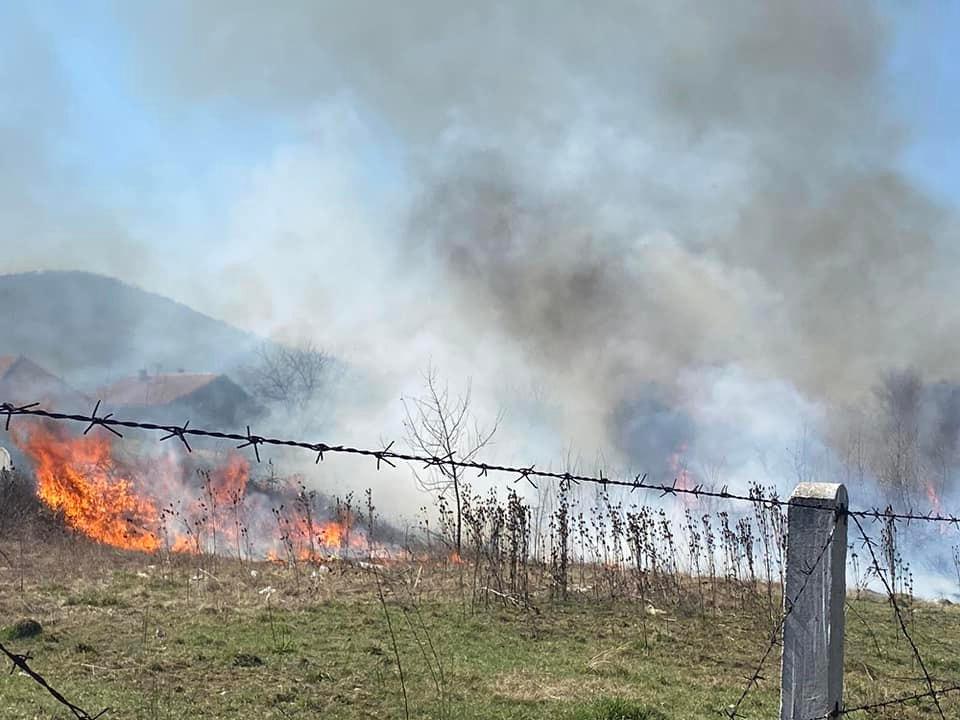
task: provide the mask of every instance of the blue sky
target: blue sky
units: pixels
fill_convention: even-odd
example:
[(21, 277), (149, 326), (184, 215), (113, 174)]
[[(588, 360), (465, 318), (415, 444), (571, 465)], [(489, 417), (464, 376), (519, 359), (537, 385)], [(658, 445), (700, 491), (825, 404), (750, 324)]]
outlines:
[[(25, 4), (22, 15), (47, 37), (68, 83), (69, 108), (65, 132), (58, 145), (63, 161), (82, 170), (101, 198), (125, 207), (136, 205), (149, 212), (151, 207), (165, 213), (164, 198), (183, 197), (183, 187), (211, 188), (218, 185), (201, 181), (231, 165), (243, 165), (263, 156), (291, 133), (281, 117), (265, 113), (259, 116), (249, 111), (227, 115), (216, 108), (197, 107), (171, 115), (140, 83), (141, 79), (130, 44), (136, 40), (117, 22), (108, 3), (93, 2), (101, 11), (91, 12), (79, 3), (38, 2)], [(198, 204), (208, 204), (216, 198), (197, 195)]]
[(908, 148), (903, 159), (904, 168), (934, 193), (954, 204), (960, 200), (960, 83), (960, 2), (931, 2), (919, 4), (908, 3), (897, 12), (897, 38), (895, 54), (890, 60), (892, 88), (898, 111), (911, 129)]

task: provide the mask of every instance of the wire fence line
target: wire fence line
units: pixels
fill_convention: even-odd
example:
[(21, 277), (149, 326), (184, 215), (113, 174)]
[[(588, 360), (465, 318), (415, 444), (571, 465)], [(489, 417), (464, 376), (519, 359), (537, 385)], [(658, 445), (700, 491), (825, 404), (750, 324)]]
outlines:
[[(931, 701), (942, 719), (946, 717), (939, 701), (941, 697), (960, 692), (960, 683), (936, 688), (918, 647), (910, 635), (893, 587), (887, 580), (862, 521), (934, 522), (951, 524), (960, 529), (960, 516), (935, 513), (896, 512), (892, 508), (852, 509), (846, 507), (828, 508), (796, 498), (786, 500), (760, 495), (731, 492), (727, 487), (712, 489), (701, 484), (686, 486), (675, 480), (670, 484), (650, 482), (645, 475), (638, 475), (630, 481), (605, 477), (603, 473), (588, 475), (537, 469), (535, 465), (515, 466), (457, 459), (452, 453), (443, 457), (394, 450), (392, 441), (380, 450), (347, 445), (278, 438), (254, 434), (248, 425), (244, 434), (191, 427), (189, 420), (180, 426), (119, 418), (110, 413), (100, 414), (100, 403), (88, 414), (65, 413), (45, 409), (34, 403), (23, 405), (3, 401), (0, 405), (0, 416), (6, 415), (5, 428), (8, 432), (13, 418), (35, 418), (58, 422), (84, 424), (83, 435), (100, 428), (119, 438), (123, 437), (122, 429), (143, 430), (162, 435), (158, 441), (177, 440), (191, 453), (190, 438), (208, 438), (237, 442), (237, 449), (250, 448), (259, 463), (261, 446), (288, 447), (316, 453), (316, 463), (321, 462), (327, 454), (344, 454), (374, 459), (378, 470), (384, 465), (395, 468), (397, 462), (420, 463), (427, 468), (457, 468), (477, 471), (479, 477), (495, 473), (512, 476), (513, 483), (527, 482), (535, 488), (537, 480), (544, 480), (622, 488), (631, 492), (641, 490), (674, 497), (685, 496), (743, 502), (778, 508), (800, 508), (853, 518), (872, 562), (870, 570), (883, 584), (887, 599), (893, 608), (899, 625), (923, 674), (924, 691), (849, 707), (838, 707), (825, 714), (805, 720), (819, 720)], [(747, 717), (739, 713), (743, 703), (763, 679), (763, 668), (779, 643), (786, 623), (835, 538), (832, 531), (811, 566), (800, 569), (804, 578), (795, 598), (784, 597), (783, 610), (757, 665), (735, 703), (722, 711), (731, 720)], [(79, 720), (94, 720), (108, 711), (91, 715), (69, 701), (28, 665), (29, 655), (19, 655), (0, 645), (0, 650), (13, 664), (12, 670), (18, 669), (44, 688)]]
[(871, 713), (875, 711), (895, 707), (902, 707), (914, 704), (921, 700), (942, 697), (956, 693), (960, 693), (960, 684), (947, 686), (932, 690), (905, 695), (890, 699), (843, 708), (839, 710), (803, 720), (825, 720), (855, 713)]
[(932, 679), (920, 652), (908, 629), (894, 590), (883, 572), (874, 548), (874, 541), (869, 538), (858, 517), (852, 517), (859, 530), (864, 547), (868, 550), (872, 565), (872, 569), (883, 584), (903, 635), (909, 644), (914, 655), (923, 673), (928, 690), (928, 695), (932, 700), (942, 720), (946, 719), (934, 688)]
[[(910, 632), (894, 587), (889, 581), (874, 547), (878, 543), (869, 537), (858, 515), (854, 513), (848, 513), (855, 523), (859, 536), (859, 540), (868, 551), (870, 563), (868, 571), (882, 583), (887, 601), (893, 609), (899, 632), (906, 639), (913, 657), (924, 676), (916, 681), (923, 683), (927, 689), (923, 691), (911, 693), (892, 698), (867, 702), (855, 705), (836, 707), (826, 713), (802, 719), (806, 720), (828, 720), (858, 713), (871, 713), (896, 707), (904, 707), (917, 704), (924, 700), (930, 700), (941, 720), (946, 720), (946, 715), (940, 703), (940, 698), (960, 692), (960, 682), (935, 688), (933, 678), (918, 646)], [(781, 627), (792, 609), (792, 605), (786, 604)], [(826, 550), (822, 550), (817, 560), (818, 565)], [(832, 531), (827, 546), (834, 540)]]
[(92, 715), (66, 698), (63, 694), (50, 685), (44, 677), (34, 669), (29, 666), (28, 661), (32, 659), (29, 654), (19, 654), (13, 652), (0, 643), (0, 650), (12, 663), (11, 674), (18, 669), (47, 691), (55, 700), (69, 710), (77, 720), (96, 720), (109, 712), (111, 708), (106, 708), (97, 713)]
[[(189, 419), (181, 426), (115, 418), (112, 412), (99, 416), (100, 401), (89, 415), (58, 412), (41, 408), (38, 403), (19, 405), (9, 402), (0, 402), (0, 416), (6, 415), (5, 429), (9, 430), (12, 418), (22, 416), (43, 418), (55, 421), (85, 424), (84, 435), (99, 426), (117, 437), (124, 437), (116, 428), (137, 429), (164, 434), (160, 441), (179, 440), (188, 451), (193, 452), (188, 439), (192, 437), (218, 439), (239, 442), (238, 449), (252, 448), (256, 461), (260, 462), (260, 446), (289, 447), (317, 453), (315, 462), (319, 463), (328, 454), (344, 454), (374, 459), (378, 470), (384, 465), (396, 468), (394, 461), (422, 463), (425, 468), (457, 468), (477, 471), (480, 477), (495, 473), (512, 475), (514, 484), (523, 481), (536, 488), (535, 480), (563, 481), (577, 485), (584, 484), (657, 492), (662, 496), (686, 496), (744, 502), (771, 507), (785, 508), (792, 505), (825, 511), (820, 505), (795, 499), (788, 500), (733, 492), (725, 485), (718, 489), (709, 488), (702, 484), (686, 487), (675, 480), (670, 484), (651, 482), (646, 474), (638, 474), (631, 480), (614, 479), (603, 475), (588, 475), (537, 469), (535, 465), (516, 466), (457, 459), (452, 452), (445, 456), (428, 455), (394, 450), (392, 441), (381, 449), (359, 448), (348, 445), (269, 437), (254, 434), (248, 424), (244, 434), (191, 427)], [(884, 509), (878, 508), (840, 510), (847, 516), (873, 521), (935, 522), (953, 525), (960, 531), (960, 515), (930, 512), (896, 511), (889, 506)]]
[(781, 634), (788, 619), (801, 598), (809, 583), (810, 579), (816, 571), (827, 552), (831, 547), (834, 540), (836, 525), (834, 525), (825, 542), (819, 551), (814, 562), (810, 567), (801, 569), (804, 577), (800, 588), (793, 598), (784, 597), (784, 609), (779, 621), (771, 633), (770, 639), (753, 673), (748, 679), (747, 684), (733, 706), (725, 711), (725, 715), (732, 720), (742, 717), (739, 713), (739, 709), (751, 691), (761, 680), (764, 665), (774, 649), (779, 643)]

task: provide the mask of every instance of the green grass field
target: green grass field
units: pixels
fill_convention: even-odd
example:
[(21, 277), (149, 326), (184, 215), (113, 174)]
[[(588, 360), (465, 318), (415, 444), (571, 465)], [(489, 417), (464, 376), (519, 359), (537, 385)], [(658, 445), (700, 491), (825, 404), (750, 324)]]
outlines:
[[(265, 563), (254, 566), (205, 559), (206, 572), (198, 572), (196, 559), (176, 557), (172, 566), (153, 558), (61, 541), (52, 546), (40, 545), (0, 546), (0, 624), (5, 647), (32, 656), (30, 664), (67, 697), (92, 714), (108, 706), (107, 718), (405, 718), (405, 706), (397, 660), (399, 653), (410, 718), (716, 718), (739, 697), (769, 641), (773, 623), (763, 601), (730, 603), (727, 609), (701, 612), (697, 603), (659, 603), (647, 608), (625, 599), (614, 603), (583, 596), (560, 603), (538, 594), (528, 609), (488, 595), (475, 607), (460, 588), (461, 566), (405, 566), (383, 569), (381, 579), (390, 626), (377, 592), (377, 577), (369, 568), (343, 567), (311, 577), (312, 568), (303, 568), (298, 583), (289, 567)], [(922, 676), (886, 602), (859, 598), (847, 608), (846, 701), (849, 705), (923, 690)], [(936, 681), (948, 685), (960, 676), (960, 609), (948, 605), (913, 603), (909, 626)], [(0, 718), (61, 718), (72, 717), (27, 676), (0, 672)], [(775, 718), (778, 705), (779, 652), (775, 650), (762, 671), (763, 679), (739, 709), (743, 717)], [(937, 717), (930, 702), (869, 716), (884, 718)], [(38, 635), (17, 638), (16, 621), (35, 618), (44, 628)], [(948, 717), (960, 717), (960, 697), (941, 701)]]

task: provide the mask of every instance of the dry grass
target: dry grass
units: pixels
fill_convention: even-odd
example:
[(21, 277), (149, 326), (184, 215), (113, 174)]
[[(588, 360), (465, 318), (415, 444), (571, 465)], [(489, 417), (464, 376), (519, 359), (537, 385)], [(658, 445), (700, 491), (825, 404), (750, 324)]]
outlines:
[[(17, 542), (0, 543), (0, 626), (30, 617), (43, 624), (43, 633), (9, 642), (16, 651), (32, 653), (32, 665), (74, 701), (92, 711), (109, 706), (113, 718), (331, 718), (403, 718), (398, 671), (371, 569), (353, 565), (302, 568), (298, 582), (290, 568), (271, 563), (246, 564), (210, 558), (173, 557), (172, 561), (116, 551), (70, 537), (25, 541), (22, 558)], [(472, 605), (467, 582), (470, 565), (398, 564), (380, 570), (405, 677), (412, 718), (711, 718), (735, 700), (768, 642), (771, 623), (761, 591), (754, 606), (744, 605), (740, 591), (716, 610), (701, 613), (697, 601), (677, 604), (650, 597), (651, 610), (634, 600), (608, 602), (574, 594), (567, 602), (550, 602), (546, 571), (533, 582), (532, 605), (525, 606), (491, 594)], [(885, 603), (870, 599), (855, 601), (856, 617), (848, 613), (846, 700), (853, 703), (922, 689), (918, 671)], [(960, 611), (954, 606), (916, 604), (910, 626), (938, 682), (960, 678)], [(0, 718), (64, 718), (63, 711), (26, 677), (0, 673)], [(776, 657), (741, 711), (748, 717), (772, 717), (777, 711)], [(906, 708), (874, 717), (929, 718), (929, 709)], [(960, 708), (955, 698), (943, 706), (956, 718)]]

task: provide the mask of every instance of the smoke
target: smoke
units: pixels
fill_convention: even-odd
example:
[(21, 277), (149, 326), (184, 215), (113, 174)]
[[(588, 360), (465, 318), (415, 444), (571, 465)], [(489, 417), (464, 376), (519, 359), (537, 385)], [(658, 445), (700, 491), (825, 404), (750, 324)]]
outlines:
[[(570, 445), (611, 454), (619, 465), (658, 469), (681, 447), (722, 483), (763, 477), (787, 490), (796, 477), (837, 471), (858, 422), (847, 408), (874, 401), (873, 390), (891, 368), (913, 367), (925, 385), (954, 380), (960, 314), (941, 298), (958, 281), (948, 236), (955, 213), (927, 196), (899, 167), (911, 136), (892, 106), (887, 67), (895, 37), (889, 20), (874, 3), (651, 3), (604, 0), (598, 3), (289, 2), (115, 3), (110, 12), (136, 73), (134, 85), (174, 153), (187, 154), (203, 136), (191, 120), (200, 113), (215, 133), (253, 124), (280, 129), (262, 149), (217, 158), (169, 203), (170, 213), (110, 207), (114, 229), (65, 254), (54, 241), (14, 253), (14, 268), (70, 263), (114, 273), (265, 336), (311, 340), (355, 368), (364, 402), (339, 401), (336, 428), (359, 443), (399, 430), (399, 395), (418, 391), (419, 373), (431, 360), (452, 381), (472, 376), (476, 414), (491, 419), (501, 407), (507, 416), (495, 451), (505, 460), (548, 461)], [(68, 227), (97, 227), (104, 208), (86, 193), (68, 203), (54, 184), (39, 207), (18, 199), (0, 228), (6, 234), (61, 237)], [(5, 189), (12, 173), (48, 180), (54, 144), (43, 127), (22, 121), (2, 144), (39, 148), (0, 176)], [(64, 100), (57, 68), (39, 58), (28, 66), (38, 95), (16, 113), (21, 118), (53, 117)], [(931, 442), (942, 448), (957, 434), (955, 401), (945, 397)], [(125, 262), (131, 241), (149, 249), (156, 262)], [(40, 53), (43, 39), (23, 40)]]
[(68, 131), (74, 98), (62, 60), (50, 43), (50, 37), (35, 17), (14, 2), (0, 6), (0, 83), (5, 99), (0, 106), (0, 234), (3, 250), (0, 272), (16, 272), (43, 269), (73, 269), (77, 267), (124, 277), (132, 275), (136, 266), (149, 265), (152, 250), (142, 238), (136, 238), (127, 218), (118, 217), (110, 206), (90, 189), (83, 165), (82, 153), (68, 141)]

